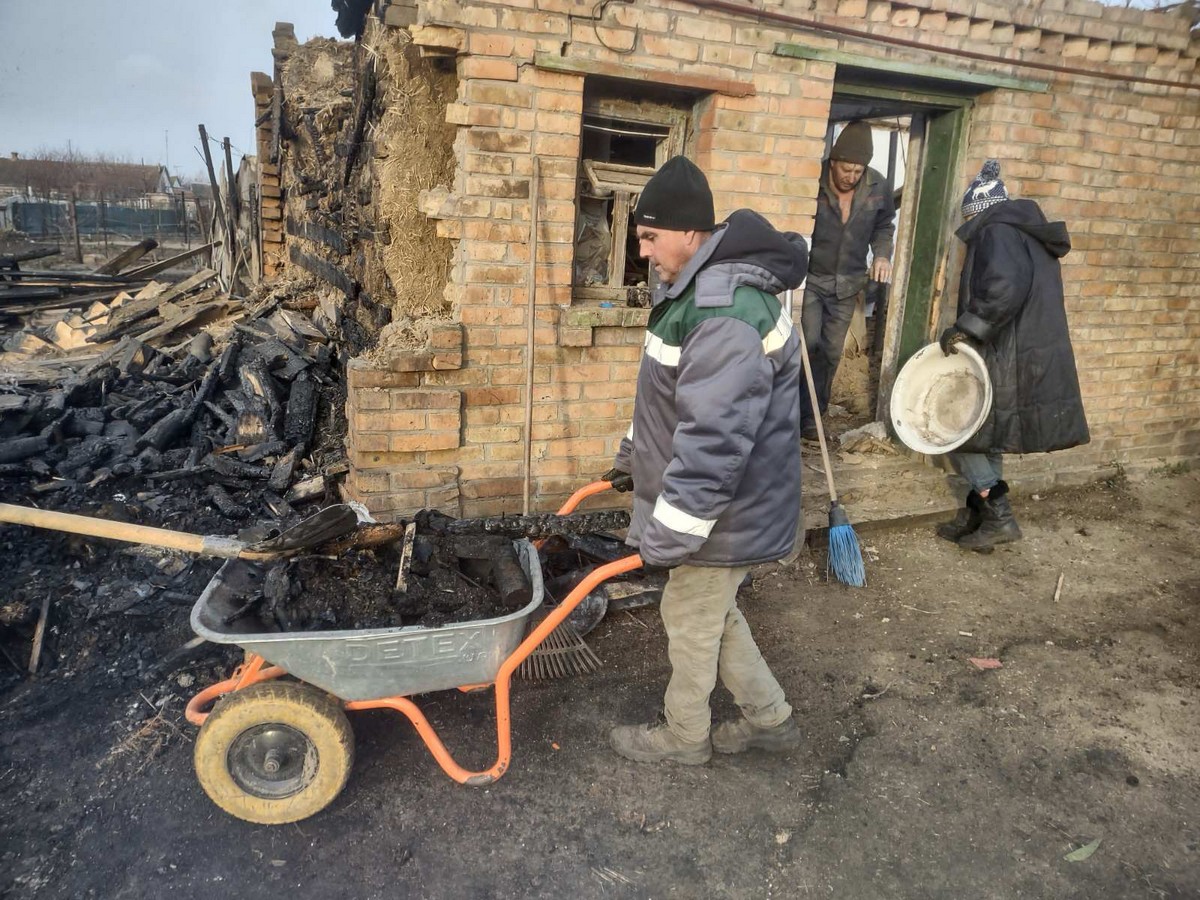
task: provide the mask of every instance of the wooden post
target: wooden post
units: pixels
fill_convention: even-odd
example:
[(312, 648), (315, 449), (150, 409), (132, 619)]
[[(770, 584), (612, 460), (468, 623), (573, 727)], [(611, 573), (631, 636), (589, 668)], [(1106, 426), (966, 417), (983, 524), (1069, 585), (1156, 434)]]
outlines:
[(527, 316), (526, 375), (524, 447), (523, 515), (530, 515), (531, 479), (531, 469), (532, 455), (531, 451), (533, 408), (533, 376), (535, 349), (536, 283), (538, 202), (539, 180), (539, 158), (534, 154), (531, 158), (532, 168), (530, 182), (530, 227)]
[[(202, 123), (199, 128), (202, 145), (202, 149), (213, 195), (213, 212), (210, 242), (214, 242), (217, 238), (218, 226), (223, 230), (227, 227), (228, 221), (226, 216), (222, 199), (209, 145), (209, 140), (205, 127)], [(232, 235), (226, 235), (221, 241), (221, 255), (227, 259), (231, 259), (230, 245), (232, 240)], [(222, 287), (228, 291), (231, 287), (227, 271), (221, 272), (225, 267), (218, 263), (215, 267), (221, 273)], [(212, 260), (210, 251), (210, 265)]]
[(614, 287), (623, 287), (629, 231), (628, 225), (630, 213), (631, 195), (623, 191), (615, 191), (613, 196), (610, 260), (608, 278), (608, 285)]
[(180, 206), (183, 231), (184, 231), (185, 249), (191, 250), (190, 237), (190, 231), (188, 215), (187, 202), (186, 194), (180, 192)]
[(74, 239), (76, 258), (77, 262), (83, 263), (79, 226), (76, 194), (72, 192), (70, 204), (72, 227)]
[(230, 262), (229, 283), (229, 291), (237, 291), (239, 262), (244, 254), (238, 240), (238, 224), (240, 217), (240, 193), (232, 163), (230, 139), (226, 136), (222, 141), (225, 163), (228, 194), (226, 198), (226, 214), (228, 218), (228, 258)]
[(109, 254), (109, 246), (107, 230), (106, 205), (103, 192), (101, 192), (99, 198), (99, 210), (100, 224), (104, 249), (104, 255), (107, 260)]
[(255, 283), (260, 282), (263, 276), (262, 251), (262, 233), (260, 213), (261, 207), (256, 184), (252, 181), (249, 187), (249, 197), (250, 205), (249, 214), (251, 226), (251, 242), (253, 262), (251, 275)]
[[(194, 201), (197, 213), (198, 228), (201, 240), (211, 247), (214, 238), (211, 231), (211, 220), (206, 217), (204, 205), (201, 202), (199, 197), (195, 197)], [(207, 257), (207, 266), (211, 269), (213, 262), (211, 248)]]
[(281, 78), (281, 67), (276, 59), (273, 71), (273, 86), (271, 108), (271, 133), (268, 163), (278, 164), (280, 153), (281, 129), (283, 94)]
[(227, 182), (230, 193), (230, 214), (235, 224), (240, 217), (240, 193), (237, 189), (236, 176), (232, 164), (230, 139), (226, 136), (223, 140), (223, 147), (226, 169)]
[[(213, 193), (214, 213), (214, 225), (216, 220), (224, 221), (225, 218), (217, 180), (210, 150), (208, 137), (205, 126), (201, 123), (199, 130), (202, 146), (202, 150)], [(210, 238), (216, 236), (210, 234)]]

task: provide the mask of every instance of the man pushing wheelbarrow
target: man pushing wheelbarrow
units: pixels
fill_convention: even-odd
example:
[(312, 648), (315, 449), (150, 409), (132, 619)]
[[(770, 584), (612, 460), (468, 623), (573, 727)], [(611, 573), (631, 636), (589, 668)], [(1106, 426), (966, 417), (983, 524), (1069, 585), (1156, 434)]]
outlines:
[[(672, 672), (665, 696), (663, 722), (613, 728), (609, 739), (617, 754), (638, 762), (706, 763), (712, 752), (737, 753), (748, 749), (787, 750), (800, 738), (783, 691), (760, 654), (735, 598), (750, 565), (782, 559), (791, 551), (796, 536), (800, 486), (799, 415), (801, 369), (798, 336), (776, 295), (803, 282), (808, 254), (801, 236), (779, 233), (759, 214), (741, 209), (716, 225), (712, 195), (704, 174), (684, 156), (669, 160), (646, 184), (634, 213), (641, 254), (653, 265), (662, 285), (654, 294), (639, 374), (632, 425), (611, 471), (602, 477), (617, 489), (634, 491), (633, 517), (627, 542), (638, 549), (645, 566), (671, 570), (661, 602)], [(743, 718), (711, 728), (710, 696), (719, 678), (732, 693)]]

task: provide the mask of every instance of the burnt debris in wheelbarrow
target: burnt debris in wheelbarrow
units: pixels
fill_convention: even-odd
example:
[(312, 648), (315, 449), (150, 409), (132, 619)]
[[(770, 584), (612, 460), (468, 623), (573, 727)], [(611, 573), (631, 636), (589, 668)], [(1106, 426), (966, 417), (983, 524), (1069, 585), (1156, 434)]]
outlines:
[(497, 517), (486, 520), (458, 520), (427, 509), (410, 521), (383, 526), (366, 526), (363, 546), (351, 536), (320, 555), (297, 557), (261, 570), (257, 582), (242, 581), (245, 592), (241, 604), (225, 614), (229, 622), (244, 619), (249, 630), (293, 632), (368, 629), (412, 626), (433, 627), (502, 616), (529, 603), (533, 596), (532, 585), (516, 552), (514, 541), (527, 535), (566, 535), (572, 542), (581, 537), (578, 530), (629, 519), (622, 511), (565, 516)]
[[(631, 554), (596, 567), (538, 622), (534, 617), (544, 601), (541, 566), (536, 549), (526, 537), (513, 541), (514, 551), (530, 588), (529, 601), (521, 608), (493, 618), (426, 627), (414, 626), (306, 632), (258, 631), (255, 618), (238, 614), (248, 594), (278, 592), (279, 586), (265, 588), (270, 571), (254, 560), (229, 560), (215, 576), (192, 610), (192, 628), (203, 638), (244, 648), (246, 660), (231, 678), (202, 690), (187, 705), (188, 722), (201, 726), (194, 753), (197, 776), (208, 797), (230, 814), (255, 823), (280, 824), (307, 818), (330, 804), (344, 786), (353, 762), (353, 734), (344, 711), (387, 708), (408, 717), (443, 771), (458, 783), (477, 786), (490, 784), (507, 772), (511, 758), (511, 683), (513, 675), (560, 626), (581, 601), (605, 581), (641, 567), (640, 557)], [(492, 765), (476, 772), (462, 767), (453, 758), (412, 696), (452, 688), (465, 691), (492, 690), (496, 706), (496, 759)], [(561, 511), (569, 513), (580, 500), (610, 487), (604, 482), (577, 490)], [(401, 553), (416, 562), (416, 528), (404, 527)], [(458, 548), (460, 534), (444, 533), (438, 536)]]
[[(525, 540), (514, 547), (530, 587), (530, 600), (520, 609), (484, 619), (464, 620), (433, 626), (391, 624), (304, 631), (265, 627), (257, 616), (237, 616), (249, 596), (262, 595), (272, 567), (241, 560), (227, 562), (214, 577), (193, 608), (191, 622), (194, 632), (212, 642), (238, 645), (287, 670), (292, 675), (349, 701), (446, 689), (469, 683), (489, 683), (501, 662), (525, 636), (527, 618), (541, 605), (543, 594), (541, 575), (532, 546)], [(349, 577), (331, 582), (333, 589), (348, 592), (364, 585), (364, 580)], [(390, 584), (367, 580), (366, 586), (378, 585), (381, 598), (390, 598)]]

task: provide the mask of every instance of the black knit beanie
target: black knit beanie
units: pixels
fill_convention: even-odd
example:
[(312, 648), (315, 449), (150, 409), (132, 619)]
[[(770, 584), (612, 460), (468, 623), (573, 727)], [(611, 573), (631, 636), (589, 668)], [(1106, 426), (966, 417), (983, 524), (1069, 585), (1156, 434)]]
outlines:
[(647, 182), (638, 200), (634, 213), (635, 224), (673, 231), (711, 231), (716, 227), (713, 198), (707, 179), (702, 171), (686, 157), (676, 156), (666, 162)]
[(866, 166), (870, 164), (874, 151), (872, 134), (870, 126), (864, 122), (855, 122), (846, 126), (841, 132), (830, 153), (830, 159)]

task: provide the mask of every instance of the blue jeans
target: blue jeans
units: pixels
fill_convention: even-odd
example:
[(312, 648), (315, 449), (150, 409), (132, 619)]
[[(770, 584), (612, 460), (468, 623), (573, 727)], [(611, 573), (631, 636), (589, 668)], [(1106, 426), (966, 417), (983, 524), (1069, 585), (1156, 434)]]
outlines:
[(1002, 478), (1002, 456), (999, 452), (979, 453), (958, 453), (952, 452), (947, 455), (955, 471), (978, 493), (992, 489)]
[[(808, 351), (819, 407), (819, 414), (824, 414), (828, 406), (833, 380), (842, 357), (846, 338), (857, 302), (857, 294), (838, 299), (835, 291), (828, 291), (809, 284), (804, 292), (801, 320), (805, 343)], [(801, 386), (801, 428), (815, 427), (816, 419), (806, 385)]]

